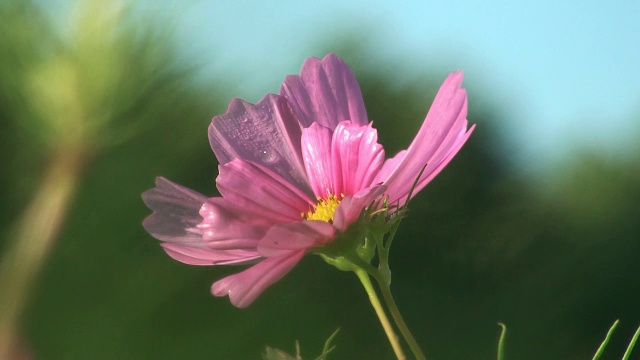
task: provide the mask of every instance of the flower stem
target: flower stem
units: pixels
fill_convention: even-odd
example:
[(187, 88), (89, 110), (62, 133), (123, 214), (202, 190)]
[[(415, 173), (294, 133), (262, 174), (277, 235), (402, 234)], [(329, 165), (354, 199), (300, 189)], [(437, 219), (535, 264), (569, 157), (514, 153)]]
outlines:
[(12, 242), (9, 242), (0, 262), (0, 317), (0, 359), (12, 358), (12, 349), (16, 344), (19, 318), (28, 299), (29, 292), (33, 286), (37, 276), (54, 244), (66, 215), (80, 176), (82, 164), (82, 153), (67, 152), (54, 156), (44, 174), (43, 179), (31, 203), (27, 206), (12, 235)]
[(405, 360), (406, 357), (401, 347), (398, 337), (395, 333), (378, 298), (376, 291), (373, 287), (368, 274), (365, 270), (359, 268), (354, 270), (354, 271), (360, 280), (368, 295), (370, 301), (382, 325), (392, 347), (398, 360)]
[(403, 318), (394, 300), (390, 290), (389, 282), (384, 280), (382, 276), (379, 275), (374, 277), (378, 283), (384, 300), (396, 324), (412, 351), (417, 360), (425, 360), (426, 358), (423, 352), (410, 331)]

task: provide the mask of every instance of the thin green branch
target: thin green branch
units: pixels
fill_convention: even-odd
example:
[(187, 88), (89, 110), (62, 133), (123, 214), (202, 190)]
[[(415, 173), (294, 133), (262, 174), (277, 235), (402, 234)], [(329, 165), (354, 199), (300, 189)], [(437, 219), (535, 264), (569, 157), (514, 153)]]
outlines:
[(329, 353), (335, 349), (335, 345), (331, 345), (334, 339), (337, 335), (341, 328), (337, 328), (330, 336), (326, 341), (323, 348), (322, 353), (316, 360), (326, 360)]

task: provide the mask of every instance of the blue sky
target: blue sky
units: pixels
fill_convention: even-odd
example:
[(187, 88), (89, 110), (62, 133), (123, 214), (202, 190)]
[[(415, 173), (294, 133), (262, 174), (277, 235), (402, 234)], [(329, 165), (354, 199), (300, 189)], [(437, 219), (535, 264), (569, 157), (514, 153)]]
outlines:
[[(568, 157), (573, 149), (592, 148), (607, 155), (639, 150), (637, 138), (640, 132), (640, 0), (591, 1), (517, 1), (499, 0), (417, 1), (391, 2), (328, 0), (320, 1), (193, 1), (164, 0), (142, 3), (162, 15), (177, 21), (178, 37), (190, 55), (198, 58), (208, 72), (230, 74), (232, 78), (243, 79), (238, 96), (254, 102), (266, 92), (275, 92), (286, 74), (297, 73), (305, 57), (325, 55), (313, 53), (318, 46), (345, 33), (360, 31), (367, 34), (372, 56), (381, 59), (383, 64), (402, 63), (405, 76), (431, 74), (443, 79), (450, 70), (464, 69), (472, 108), (474, 103), (487, 102), (501, 112), (514, 153), (536, 166), (544, 168)], [(474, 94), (474, 83), (480, 85)]]
[[(314, 46), (342, 33), (343, 29), (372, 31), (369, 39), (373, 56), (401, 58), (417, 76), (432, 71), (443, 78), (448, 71), (464, 69), (472, 107), (474, 101), (489, 102), (503, 113), (515, 152), (543, 167), (566, 157), (572, 149), (590, 147), (609, 154), (630, 151), (640, 133), (640, 1), (629, 0), (597, 1), (529, 1), (485, 0), (381, 2), (325, 0), (321, 2), (304, 1), (198, 1), (180, 10), (179, 32), (201, 57), (211, 53), (212, 67), (222, 68), (241, 78), (250, 78), (259, 93), (247, 92), (239, 95), (255, 100), (266, 91), (276, 91), (285, 74), (297, 72), (302, 62), (310, 53)], [(178, 2), (164, 0), (164, 9), (179, 8)], [(474, 80), (482, 84), (481, 95), (472, 92)]]

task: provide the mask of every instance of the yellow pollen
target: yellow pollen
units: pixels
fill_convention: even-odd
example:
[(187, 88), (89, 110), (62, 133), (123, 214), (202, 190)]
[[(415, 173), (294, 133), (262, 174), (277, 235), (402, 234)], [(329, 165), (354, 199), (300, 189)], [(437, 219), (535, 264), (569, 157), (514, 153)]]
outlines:
[(312, 207), (314, 208), (306, 213), (301, 213), (302, 217), (307, 220), (319, 220), (332, 223), (334, 214), (337, 208), (344, 196), (342, 193), (340, 197), (333, 195), (329, 195), (327, 199), (319, 198), (317, 200), (317, 204)]

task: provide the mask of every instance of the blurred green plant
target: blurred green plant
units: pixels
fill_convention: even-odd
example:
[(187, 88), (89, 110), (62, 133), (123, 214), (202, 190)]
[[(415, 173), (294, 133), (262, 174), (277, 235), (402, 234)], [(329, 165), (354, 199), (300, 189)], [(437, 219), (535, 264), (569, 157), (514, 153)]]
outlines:
[(39, 271), (55, 243), (83, 174), (94, 158), (114, 146), (133, 138), (159, 118), (169, 113), (177, 98), (192, 86), (190, 75), (194, 69), (179, 61), (169, 26), (160, 27), (139, 16), (123, 1), (75, 1), (64, 29), (55, 27), (42, 9), (29, 1), (7, 0), (0, 5), (0, 115), (12, 134), (23, 132), (19, 142), (10, 142), (9, 151), (20, 160), (25, 150), (38, 153), (45, 165), (29, 201), (6, 232), (0, 267), (0, 358), (9, 359), (16, 342), (20, 315)]

